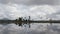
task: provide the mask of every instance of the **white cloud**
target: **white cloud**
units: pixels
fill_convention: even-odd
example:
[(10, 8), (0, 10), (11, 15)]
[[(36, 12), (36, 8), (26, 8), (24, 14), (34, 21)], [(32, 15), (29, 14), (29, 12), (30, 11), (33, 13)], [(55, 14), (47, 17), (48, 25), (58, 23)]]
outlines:
[(23, 5), (13, 4), (5, 4), (7, 5), (3, 4), (0, 4), (0, 19), (7, 18), (11, 19), (15, 19), (22, 16), (22, 17), (26, 17), (31, 16), (31, 19), (37, 19), (44, 18), (42, 19), (50, 18), (50, 16), (55, 17), (53, 15), (56, 13), (60, 13), (59, 10), (60, 12), (59, 7), (48, 5), (42, 5), (30, 6)]
[[(24, 5), (12, 4), (7, 5), (1, 4), (0, 5), (0, 11), (1, 9), (0, 14), (0, 18), (4, 18), (15, 19), (22, 16), (24, 17), (29, 16), (31, 16), (32, 20), (33, 19), (37, 18), (38, 19), (41, 17), (43, 17), (43, 18), (48, 16), (48, 15), (52, 14), (56, 12), (53, 6), (47, 5), (41, 5), (37, 6), (39, 5), (35, 6), (28, 6)], [(39, 17), (39, 18), (38, 18), (38, 17)]]

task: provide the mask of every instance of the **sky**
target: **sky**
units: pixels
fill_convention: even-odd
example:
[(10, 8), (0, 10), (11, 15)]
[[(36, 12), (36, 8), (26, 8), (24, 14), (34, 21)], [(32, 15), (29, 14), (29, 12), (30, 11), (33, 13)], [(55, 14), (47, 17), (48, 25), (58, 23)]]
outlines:
[(26, 17), (30, 16), (32, 17), (30, 18), (35, 20), (36, 18), (36, 20), (45, 19), (51, 19), (49, 18), (54, 19), (60, 19), (60, 9), (59, 11), (60, 7), (60, 0), (0, 0), (0, 19), (7, 19), (5, 18), (12, 19), (17, 19), (19, 17)]

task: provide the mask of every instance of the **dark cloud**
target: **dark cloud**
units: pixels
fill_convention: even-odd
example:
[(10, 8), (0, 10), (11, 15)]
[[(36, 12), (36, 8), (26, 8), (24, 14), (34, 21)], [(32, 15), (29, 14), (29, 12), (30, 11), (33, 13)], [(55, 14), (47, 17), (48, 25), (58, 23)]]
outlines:
[(58, 0), (0, 0), (0, 3), (6, 4), (10, 3), (14, 4), (12, 3), (20, 4), (31, 5), (41, 5), (45, 4), (52, 5), (59, 5), (60, 3), (59, 4), (60, 1)]

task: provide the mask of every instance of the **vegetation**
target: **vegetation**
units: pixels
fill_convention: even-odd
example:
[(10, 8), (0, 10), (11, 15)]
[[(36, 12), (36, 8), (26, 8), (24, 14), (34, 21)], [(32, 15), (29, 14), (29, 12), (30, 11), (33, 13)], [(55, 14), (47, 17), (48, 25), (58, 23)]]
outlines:
[(29, 15), (29, 19), (24, 19), (21, 17), (18, 18), (20, 19), (12, 20), (0, 20), (0, 24), (4, 24), (15, 23), (17, 25), (22, 26), (22, 24), (29, 24), (29, 28), (30, 27), (30, 23), (51, 23), (49, 24), (56, 23), (60, 23), (60, 20), (50, 20), (52, 19), (45, 21), (47, 20), (42, 20), (38, 21), (30, 20), (30, 16)]

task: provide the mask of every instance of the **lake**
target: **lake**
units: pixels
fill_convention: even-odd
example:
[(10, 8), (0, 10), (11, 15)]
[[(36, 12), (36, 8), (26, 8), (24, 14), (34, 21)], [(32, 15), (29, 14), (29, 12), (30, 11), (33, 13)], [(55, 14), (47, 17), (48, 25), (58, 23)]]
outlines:
[(0, 34), (60, 34), (60, 24), (58, 23), (54, 24), (53, 22), (53, 24), (45, 23), (33, 23), (29, 24), (32, 26), (29, 28), (29, 25), (25, 24), (23, 26), (19, 26), (15, 24), (11, 23), (13, 24), (8, 24), (4, 25), (0, 24)]

